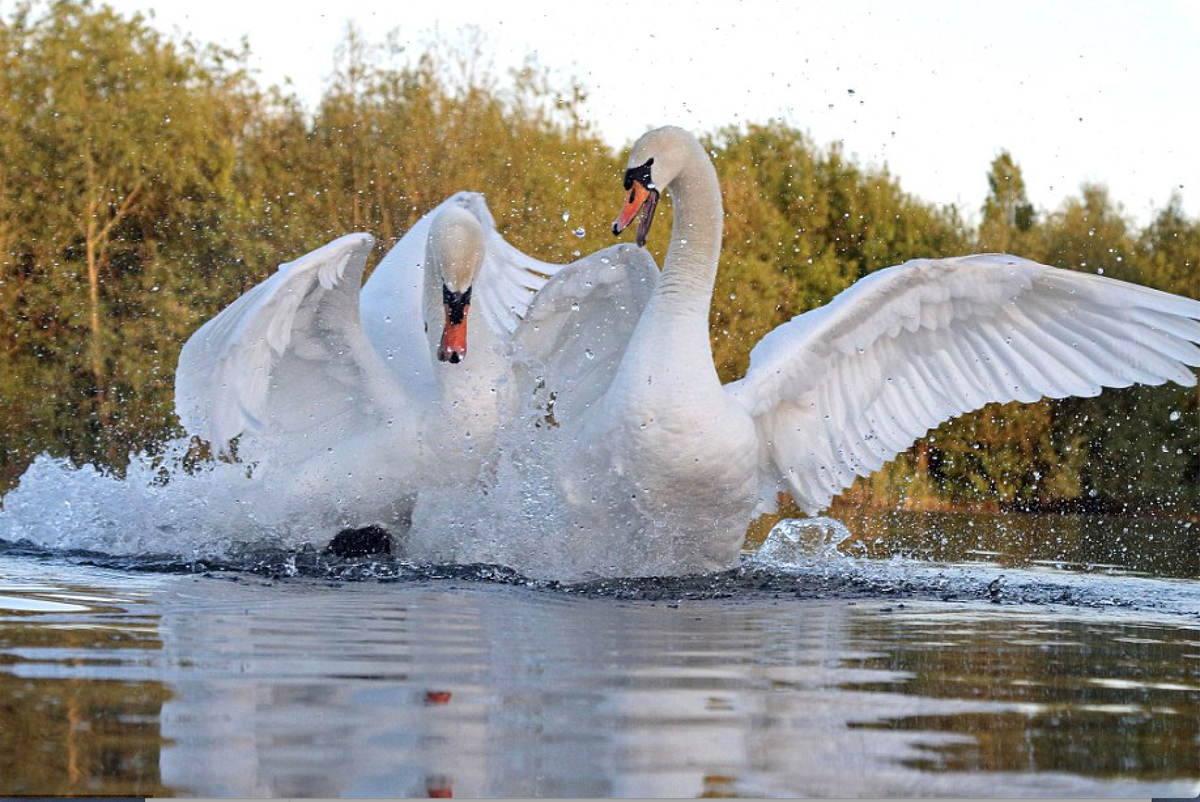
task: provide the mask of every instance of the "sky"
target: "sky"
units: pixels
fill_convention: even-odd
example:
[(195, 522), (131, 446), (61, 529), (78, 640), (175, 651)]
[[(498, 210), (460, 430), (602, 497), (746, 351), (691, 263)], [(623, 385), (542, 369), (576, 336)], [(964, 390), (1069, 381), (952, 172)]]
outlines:
[(970, 221), (976, 219), (986, 194), (989, 163), (1006, 149), (1022, 169), (1030, 201), (1041, 210), (1055, 210), (1085, 182), (1103, 184), (1140, 226), (1177, 191), (1189, 216), (1200, 217), (1200, 6), (1195, 0), (1046, 0), (993, 3), (929, 0), (905, 2), (766, 0), (617, 3), (466, 0), (418, 3), (373, 0), (293, 1), (287, 4), (223, 0), (157, 2), (109, 0), (122, 13), (146, 12), (164, 33), (183, 32), (201, 41), (232, 45), (246, 37), (259, 83), (287, 85), (312, 108), (332, 71), (334, 51), (352, 20), (369, 39), (381, 41), (390, 30), (417, 49), (435, 33), (451, 37), (468, 24), (481, 30), (497, 70), (521, 63), (529, 54), (563, 80), (576, 78), (590, 93), (583, 114), (615, 148), (622, 148), (650, 127), (675, 123), (701, 134), (726, 125), (780, 120), (805, 132), (821, 147), (836, 141), (863, 167), (886, 167), (905, 190), (928, 202), (957, 205)]

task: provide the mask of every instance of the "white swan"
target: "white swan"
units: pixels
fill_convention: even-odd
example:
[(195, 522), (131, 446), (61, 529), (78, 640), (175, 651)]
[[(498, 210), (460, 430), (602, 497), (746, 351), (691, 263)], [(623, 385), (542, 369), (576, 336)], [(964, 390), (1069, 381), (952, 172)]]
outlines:
[[(201, 327), (183, 346), (176, 375), (176, 411), (185, 428), (222, 448), (238, 436), (238, 457), (254, 465), (256, 483), (248, 488), (247, 511), (259, 521), (300, 525), (316, 533), (332, 534), (331, 529), (379, 524), (394, 531), (404, 528), (421, 487), (468, 487), (491, 458), (497, 432), (516, 412), (522, 392), (514, 379), (512, 336), (536, 291), (564, 266), (540, 262), (517, 251), (501, 237), (481, 195), (459, 192), (422, 218), (381, 261), (364, 288), (361, 281), (373, 240), (368, 234), (350, 234), (285, 265)], [(652, 258), (630, 244), (601, 250), (571, 265), (583, 275), (621, 267), (655, 274)], [(533, 349), (538, 340), (526, 335), (527, 347)], [(546, 355), (530, 350), (539, 361)]]
[(545, 474), (558, 484), (564, 559), (551, 564), (527, 554), (528, 571), (566, 571), (576, 576), (677, 574), (724, 569), (736, 563), (747, 526), (757, 514), (773, 509), (778, 491), (787, 489), (801, 508), (814, 514), (857, 477), (871, 473), (942, 421), (990, 402), (1097, 394), (1103, 386), (1197, 382), (1189, 366), (1200, 366), (1200, 302), (1101, 277), (1056, 269), (1013, 256), (987, 255), (913, 261), (871, 274), (821, 307), (776, 328), (753, 349), (747, 376), (722, 387), (713, 364), (707, 323), (722, 234), (722, 207), (716, 172), (696, 138), (677, 127), (648, 132), (632, 148), (624, 183), (629, 197), (613, 228), (617, 234), (641, 214), (636, 241), (644, 245), (660, 190), (672, 194), (675, 214), (671, 241), (661, 277), (607, 387), (585, 407)]

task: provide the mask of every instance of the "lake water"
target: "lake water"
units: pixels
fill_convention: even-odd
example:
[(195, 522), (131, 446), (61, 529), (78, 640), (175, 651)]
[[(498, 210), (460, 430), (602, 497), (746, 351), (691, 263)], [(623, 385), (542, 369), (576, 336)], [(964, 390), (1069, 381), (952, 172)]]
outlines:
[(1200, 583), (1197, 579), (1195, 528), (1182, 521), (1149, 522), (896, 514), (846, 517), (855, 539), (788, 562), (745, 561), (738, 570), (702, 577), (562, 586), (483, 566), (415, 566), (366, 558), (332, 562), (309, 550), (262, 551), (222, 563), (117, 555), (0, 541), (0, 795), (371, 796), (1194, 796), (1200, 793)]

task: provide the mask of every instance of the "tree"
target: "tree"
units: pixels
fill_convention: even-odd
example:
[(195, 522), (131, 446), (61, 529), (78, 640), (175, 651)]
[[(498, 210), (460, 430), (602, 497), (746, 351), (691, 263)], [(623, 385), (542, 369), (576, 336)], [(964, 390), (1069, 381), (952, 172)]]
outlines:
[[(1053, 404), (1055, 442), (1083, 442), (1087, 457), (1079, 464), (1081, 494), (1105, 506), (1134, 505), (1144, 507), (1167, 505), (1185, 509), (1200, 509), (1200, 439), (1195, 412), (1196, 390), (1172, 385), (1109, 390), (1092, 399), (1065, 399)], [(1195, 296), (1200, 275), (1194, 239), (1197, 223), (1188, 224), (1177, 208), (1163, 210), (1140, 236), (1135, 235), (1121, 208), (1101, 185), (1083, 185), (1081, 198), (1069, 198), (1040, 231), (1045, 262), (1072, 269), (1082, 270)]]
[(1181, 197), (1173, 193), (1167, 206), (1159, 212), (1137, 238), (1136, 257), (1139, 272), (1146, 284), (1162, 290), (1200, 299), (1200, 220), (1189, 220), (1183, 212)]
[(1009, 152), (1003, 150), (993, 161), (987, 177), (989, 188), (989, 193), (983, 205), (979, 236), (982, 251), (1020, 253), (1024, 248), (1024, 234), (1032, 229), (1037, 222), (1034, 209), (1027, 199), (1025, 183), (1020, 169)]
[[(284, 262), (354, 229), (372, 232), (381, 255), (414, 221), (453, 191), (483, 191), (502, 231), (517, 246), (543, 260), (561, 262), (612, 243), (609, 224), (620, 199), (621, 159), (585, 122), (586, 93), (576, 82), (555, 80), (532, 60), (506, 76), (494, 68), (479, 32), (402, 49), (395, 35), (374, 43), (352, 28), (336, 55), (334, 75), (315, 110), (278, 88), (261, 89), (245, 76), (246, 54), (164, 39), (139, 16), (124, 19), (105, 6), (61, 1), (18, 4), (0, 30), (0, 260), (0, 490), (9, 485), (41, 450), (119, 469), (129, 452), (174, 434), (172, 376), (180, 345), (199, 325)], [(1006, 151), (993, 160), (979, 231), (968, 231), (956, 209), (934, 207), (906, 194), (886, 169), (863, 169), (836, 146), (820, 147), (789, 125), (770, 123), (723, 128), (704, 138), (720, 177), (727, 220), (710, 326), (718, 371), (726, 381), (744, 374), (750, 349), (772, 328), (825, 302), (865, 274), (910, 258), (961, 253), (977, 248), (1015, 251), (1040, 261), (1149, 283), (1170, 291), (1200, 296), (1200, 222), (1186, 218), (1176, 200), (1139, 233), (1100, 187), (1089, 187), (1052, 215), (1034, 215), (1019, 168)], [(944, 425), (850, 494), (891, 504), (995, 501), (1036, 505), (1092, 496), (1108, 501), (1169, 495), (1194, 499), (1200, 475), (1196, 392), (1172, 388), (1139, 388), (1090, 399), (990, 407)], [(670, 230), (670, 204), (660, 205), (661, 230)]]
[[(169, 310), (170, 285), (186, 275), (166, 268), (170, 252), (185, 253), (226, 193), (236, 154), (225, 101), (238, 74), (203, 62), (218, 52), (163, 40), (139, 15), (125, 20), (107, 7), (56, 1), (37, 16), (29, 3), (19, 7), (5, 33), (8, 46), (0, 86), (11, 124), (5, 147), (3, 196), (5, 312), (0, 338), (5, 344), (5, 375), (23, 375), (12, 397), (17, 406), (3, 422), (21, 437), (38, 430), (56, 435), (62, 449), (77, 457), (121, 461), (130, 439), (165, 420), (160, 387), (170, 382), (170, 364), (162, 366), (159, 354), (174, 356), (176, 331)], [(156, 421), (136, 419), (149, 413)]]

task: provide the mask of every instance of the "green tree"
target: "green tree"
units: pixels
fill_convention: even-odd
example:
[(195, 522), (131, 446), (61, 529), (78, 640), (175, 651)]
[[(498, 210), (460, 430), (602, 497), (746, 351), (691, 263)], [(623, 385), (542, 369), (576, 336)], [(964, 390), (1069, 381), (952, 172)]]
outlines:
[(169, 385), (172, 359), (180, 332), (169, 315), (172, 286), (186, 274), (169, 269), (165, 251), (183, 253), (223, 199), (236, 154), (224, 109), (228, 83), (237, 78), (203, 63), (217, 52), (163, 40), (139, 15), (126, 20), (107, 7), (56, 1), (38, 15), (31, 4), (20, 5), (4, 32), (7, 48), (0, 84), (6, 120), (3, 197), (5, 313), (0, 328), (6, 377), (19, 376), (6, 400), (11, 404), (3, 423), (6, 435), (58, 444), (51, 449), (81, 458), (120, 462), (133, 442), (165, 423), (163, 392)]
[(1085, 184), (1081, 188), (1082, 198), (1067, 198), (1060, 210), (1051, 215), (1044, 226), (1040, 227), (1041, 243), (1038, 249), (1040, 258), (1048, 264), (1069, 269), (1102, 274), (1107, 276), (1137, 283), (1143, 283), (1137, 262), (1133, 257), (1135, 245), (1131, 233), (1131, 225), (1120, 206), (1112, 200), (1106, 187), (1095, 184)]
[(993, 160), (987, 178), (990, 191), (983, 204), (979, 235), (981, 250), (989, 252), (1021, 253), (1025, 248), (1024, 235), (1036, 225), (1036, 217), (1034, 209), (1027, 198), (1025, 182), (1020, 169), (1009, 152), (1003, 151)]
[[(1084, 443), (1085, 457), (1078, 466), (1081, 495), (1105, 506), (1200, 508), (1200, 495), (1196, 479), (1200, 472), (1200, 441), (1195, 413), (1195, 390), (1171, 385), (1109, 390), (1092, 399), (1065, 399), (1053, 404), (1055, 441)], [(1071, 269), (1083, 270), (1196, 296), (1198, 244), (1192, 241), (1197, 223), (1188, 224), (1176, 206), (1161, 211), (1144, 233), (1138, 235), (1104, 187), (1084, 185), (1081, 198), (1069, 198), (1040, 231), (1046, 262)]]
[[(140, 16), (124, 18), (103, 5), (20, 2), (0, 27), (0, 264), (0, 488), (12, 482), (40, 450), (119, 468), (127, 453), (173, 432), (172, 373), (180, 345), (204, 321), (288, 260), (353, 229), (372, 232), (382, 253), (432, 206), (457, 190), (483, 191), (504, 235), (541, 260), (562, 262), (613, 242), (608, 226), (620, 201), (621, 158), (586, 123), (586, 92), (574, 81), (557, 81), (533, 60), (506, 74), (496, 69), (478, 30), (413, 46), (394, 34), (375, 42), (351, 27), (335, 55), (332, 79), (314, 110), (276, 87), (260, 88), (245, 75), (246, 54), (164, 39)], [(799, 130), (772, 123), (723, 128), (704, 138), (720, 177), (725, 204), (725, 238), (710, 323), (718, 371), (727, 380), (744, 374), (750, 349), (773, 327), (822, 303), (874, 270), (915, 257), (952, 255), (978, 249), (1013, 251), (1049, 263), (1199, 295), (1200, 222), (1186, 218), (1176, 199), (1139, 233), (1101, 187), (1089, 187), (1052, 215), (1035, 215), (1016, 161), (1004, 151), (989, 166), (990, 193), (977, 231), (970, 231), (954, 208), (937, 208), (907, 195), (886, 169), (864, 170), (835, 146), (819, 147)], [(943, 426), (849, 494), (856, 499), (923, 504), (998, 502), (1035, 505), (1091, 497), (1110, 504), (1166, 495), (1193, 506), (1200, 473), (1196, 392), (1174, 388), (1139, 388), (1089, 399), (989, 407)], [(660, 230), (670, 230), (670, 205), (660, 206)]]
[(1139, 272), (1146, 284), (1162, 290), (1200, 299), (1200, 220), (1189, 220), (1183, 212), (1181, 199), (1178, 194), (1173, 194), (1167, 206), (1159, 212), (1137, 238), (1136, 257)]

